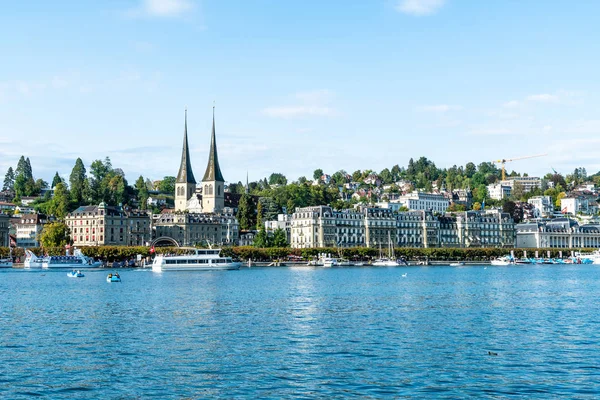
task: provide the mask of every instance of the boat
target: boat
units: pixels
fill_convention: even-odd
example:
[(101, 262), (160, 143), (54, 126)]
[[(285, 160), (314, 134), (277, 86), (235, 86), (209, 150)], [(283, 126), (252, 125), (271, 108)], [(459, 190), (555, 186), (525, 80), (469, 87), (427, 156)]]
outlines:
[(43, 268), (43, 263), (45, 259), (44, 257), (40, 257), (36, 256), (33, 252), (27, 249), (25, 251), (26, 257), (24, 263), (24, 269), (30, 269)]
[(388, 232), (388, 257), (383, 257), (381, 253), (381, 246), (380, 249), (380, 257), (372, 262), (372, 266), (395, 266), (406, 265), (405, 262), (401, 264), (395, 259), (394, 252), (394, 247), (391, 240), (390, 236), (390, 232)]
[(241, 266), (241, 262), (234, 262), (231, 257), (224, 257), (220, 256), (221, 249), (212, 249), (182, 248), (191, 252), (190, 254), (180, 255), (158, 255), (153, 259), (152, 268), (152, 272), (177, 271), (191, 271), (214, 270), (238, 270)]
[(463, 266), (466, 264), (463, 262), (457, 262), (453, 263), (450, 263), (450, 266)]
[(13, 248), (9, 247), (9, 256), (6, 258), (0, 258), (0, 268), (12, 268), (13, 264), (12, 253), (12, 249)]
[(514, 259), (510, 256), (506, 256), (502, 257), (499, 257), (492, 260), (491, 261), (491, 265), (499, 266), (514, 265), (515, 263)]
[(583, 264), (589, 264), (600, 265), (600, 249), (596, 250), (591, 253), (575, 253), (575, 258), (574, 263)]
[(42, 268), (45, 269), (68, 268), (72, 269), (75, 268), (98, 268), (103, 264), (100, 262), (95, 262), (92, 258), (85, 256), (79, 249), (75, 249), (74, 255), (60, 256), (51, 256), (47, 257), (42, 260)]
[(0, 259), (0, 268), (12, 268), (13, 265), (12, 258), (7, 258), (3, 259)]
[(78, 270), (77, 271), (73, 270), (73, 271), (67, 273), (67, 276), (73, 278), (80, 278), (86, 276)]
[(115, 272), (115, 273), (108, 274), (107, 278), (106, 279), (108, 283), (119, 282), (121, 282), (121, 279), (119, 274)]

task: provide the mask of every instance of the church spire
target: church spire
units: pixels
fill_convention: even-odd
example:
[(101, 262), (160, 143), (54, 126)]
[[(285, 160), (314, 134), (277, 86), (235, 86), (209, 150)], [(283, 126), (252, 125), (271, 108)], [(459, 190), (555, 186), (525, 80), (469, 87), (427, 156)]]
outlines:
[(247, 172), (247, 177), (246, 184), (245, 193), (248, 194), (249, 194), (249, 186), (248, 171)]
[(217, 147), (216, 143), (215, 128), (215, 108), (213, 105), (213, 120), (211, 137), (211, 141), (209, 153), (209, 157), (207, 167), (202, 181), (216, 181), (225, 182), (221, 172), (218, 160)]
[(187, 109), (186, 107), (185, 112), (184, 138), (182, 153), (181, 162), (176, 182), (179, 183), (196, 183), (192, 170), (189, 152), (187, 136)]

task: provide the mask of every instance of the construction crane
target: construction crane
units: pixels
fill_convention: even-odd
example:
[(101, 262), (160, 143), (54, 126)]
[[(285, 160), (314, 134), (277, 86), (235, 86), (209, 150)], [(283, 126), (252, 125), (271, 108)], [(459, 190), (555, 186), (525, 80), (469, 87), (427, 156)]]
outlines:
[(491, 162), (498, 164), (501, 164), (502, 172), (502, 180), (503, 182), (506, 178), (505, 171), (505, 163), (508, 162), (532, 158), (545, 156), (548, 154), (537, 154), (539, 155), (535, 155), (520, 157), (509, 159), (507, 159), (495, 160)]

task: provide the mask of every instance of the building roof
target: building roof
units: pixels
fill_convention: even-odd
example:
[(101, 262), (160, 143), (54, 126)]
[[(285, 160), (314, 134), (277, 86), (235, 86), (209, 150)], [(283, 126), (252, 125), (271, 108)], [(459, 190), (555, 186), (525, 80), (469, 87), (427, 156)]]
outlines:
[(196, 183), (193, 173), (191, 165), (187, 136), (187, 108), (185, 112), (184, 136), (184, 140), (183, 144), (181, 161), (179, 170), (176, 181), (178, 183)]
[(216, 181), (225, 182), (221, 172), (218, 160), (217, 148), (216, 141), (215, 129), (214, 106), (213, 109), (213, 120), (211, 136), (211, 142), (209, 152), (209, 157), (207, 167), (202, 181)]

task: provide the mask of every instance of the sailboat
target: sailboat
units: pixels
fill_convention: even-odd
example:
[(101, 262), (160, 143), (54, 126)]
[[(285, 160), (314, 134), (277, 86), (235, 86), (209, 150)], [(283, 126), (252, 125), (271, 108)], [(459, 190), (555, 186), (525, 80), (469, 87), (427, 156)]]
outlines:
[(394, 252), (394, 247), (390, 237), (390, 232), (388, 232), (388, 257), (382, 257), (381, 254), (381, 246), (380, 249), (380, 258), (376, 259), (372, 264), (372, 265), (377, 266), (400, 266), (401, 264), (395, 259)]

